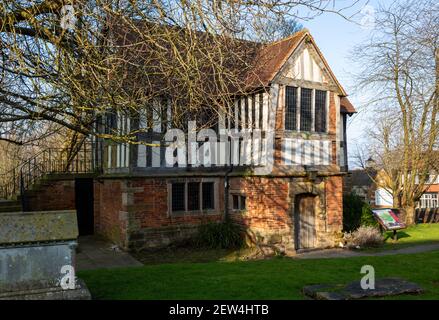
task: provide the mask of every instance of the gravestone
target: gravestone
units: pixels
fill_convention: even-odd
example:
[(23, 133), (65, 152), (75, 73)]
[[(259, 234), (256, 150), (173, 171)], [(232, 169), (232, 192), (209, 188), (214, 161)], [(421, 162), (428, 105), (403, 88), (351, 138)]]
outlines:
[[(90, 293), (82, 281), (73, 277), (75, 265), (75, 252), (77, 244), (78, 231), (76, 211), (67, 211), (17, 212), (0, 213), (0, 299), (91, 299)], [(69, 278), (74, 281), (65, 281)]]
[(322, 284), (305, 286), (302, 290), (305, 295), (313, 299), (320, 300), (351, 300), (367, 298), (372, 298), (390, 296), (405, 294), (420, 294), (424, 292), (422, 288), (415, 283), (409, 282), (405, 280), (397, 278), (384, 278), (380, 279), (377, 279), (375, 285), (375, 289), (363, 289), (361, 286), (360, 281), (354, 281), (346, 285), (335, 284)]

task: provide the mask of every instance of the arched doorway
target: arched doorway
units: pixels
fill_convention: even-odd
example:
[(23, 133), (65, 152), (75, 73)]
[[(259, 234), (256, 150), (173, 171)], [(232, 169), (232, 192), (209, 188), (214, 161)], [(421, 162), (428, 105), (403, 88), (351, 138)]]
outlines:
[(309, 249), (315, 247), (316, 239), (316, 206), (317, 196), (309, 193), (295, 195), (295, 210), (294, 214), (295, 228), (295, 246), (296, 250), (301, 249)]

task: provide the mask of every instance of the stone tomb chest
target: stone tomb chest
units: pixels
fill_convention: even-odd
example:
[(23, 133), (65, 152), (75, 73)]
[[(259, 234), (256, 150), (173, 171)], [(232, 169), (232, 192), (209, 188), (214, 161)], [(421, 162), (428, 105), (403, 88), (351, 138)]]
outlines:
[(17, 212), (0, 213), (0, 299), (90, 299), (90, 295), (83, 282), (77, 279), (69, 285), (61, 285), (69, 275), (71, 280), (74, 273), (75, 261), (75, 251), (77, 244), (78, 231), (76, 211), (67, 211)]

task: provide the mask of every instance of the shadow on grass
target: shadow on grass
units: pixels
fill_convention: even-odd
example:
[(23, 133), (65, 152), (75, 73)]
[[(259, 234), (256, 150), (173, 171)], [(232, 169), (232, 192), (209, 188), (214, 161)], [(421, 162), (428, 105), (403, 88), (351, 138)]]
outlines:
[(255, 255), (255, 248), (227, 249), (220, 249), (200, 248), (188, 246), (170, 246), (165, 248), (144, 250), (130, 253), (138, 260), (145, 265), (149, 265), (169, 263), (196, 263), (219, 262), (226, 262), (248, 260)]
[(382, 251), (390, 251), (402, 249), (410, 247), (426, 245), (439, 244), (439, 224), (416, 224), (418, 225), (410, 226), (403, 230), (399, 230), (397, 233), (398, 239), (393, 241), (393, 232), (385, 232), (383, 236), (384, 238), (384, 244), (377, 248), (364, 248), (360, 250), (367, 252), (374, 253)]
[[(148, 250), (143, 250), (139, 252), (132, 252), (133, 256), (145, 265), (149, 265), (173, 263), (196, 263), (219, 262), (227, 262), (268, 258), (257, 254), (258, 248), (228, 249), (212, 249), (195, 247), (188, 242), (175, 245), (160, 249)], [(375, 248), (363, 248), (359, 251), (374, 253), (382, 251), (388, 251), (401, 249), (414, 246), (432, 244), (439, 244), (439, 224), (420, 224), (397, 232), (398, 240), (393, 240), (393, 232), (386, 232), (384, 235), (384, 243), (381, 247)]]
[[(400, 231), (398, 233), (397, 231), (397, 236), (398, 240), (400, 239), (412, 237), (408, 233)], [(393, 240), (393, 232), (386, 232), (384, 235), (384, 241)]]

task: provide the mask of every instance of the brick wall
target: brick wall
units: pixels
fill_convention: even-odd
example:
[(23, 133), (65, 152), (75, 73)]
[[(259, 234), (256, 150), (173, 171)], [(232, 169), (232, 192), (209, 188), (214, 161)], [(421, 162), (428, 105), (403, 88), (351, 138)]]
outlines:
[(337, 131), (337, 110), (335, 101), (336, 97), (338, 98), (335, 93), (331, 92), (330, 91), (329, 97), (330, 95), (329, 108), (329, 128), (328, 133), (334, 135), (332, 139), (331, 146), (332, 165), (338, 165), (337, 160), (338, 155), (337, 150), (338, 150), (337, 145), (336, 135)]
[(280, 134), (284, 132), (285, 128), (285, 118), (284, 120), (285, 114), (285, 91), (286, 86), (284, 85), (280, 85), (279, 88), (279, 94), (277, 108), (276, 107), (275, 126), (276, 134)]
[[(94, 179), (94, 190), (95, 232), (109, 239), (123, 248), (134, 249), (163, 246), (186, 239), (194, 234), (200, 224), (210, 221), (219, 221), (223, 220), (224, 202), (224, 178), (216, 178), (217, 190), (217, 212), (206, 214), (201, 213), (169, 214), (168, 209), (168, 178), (140, 178)], [(243, 212), (230, 210), (233, 220), (243, 226), (251, 237), (260, 243), (286, 251), (294, 249), (294, 222), (293, 207), (295, 194), (315, 192), (323, 206), (323, 211), (316, 222), (318, 246), (324, 247), (334, 245), (333, 235), (342, 230), (342, 176), (327, 177), (315, 182), (307, 182), (306, 178), (280, 177), (252, 177), (230, 177), (230, 194), (245, 194), (247, 210)], [(62, 210), (75, 208), (75, 185), (73, 180), (53, 180), (28, 199), (33, 210)], [(230, 198), (230, 208), (232, 203)]]
[(330, 97), (329, 104), (329, 126), (328, 128), (329, 134), (336, 134), (337, 126), (337, 113), (335, 101), (335, 96), (336, 94), (332, 92), (330, 92), (329, 97)]
[[(120, 179), (102, 179), (100, 183), (95, 183), (95, 194), (97, 194), (95, 206), (95, 222), (97, 226), (96, 232), (102, 235), (126, 249), (139, 249), (165, 246), (188, 238), (194, 234), (200, 224), (212, 221), (218, 221), (222, 219), (222, 207), (216, 214), (188, 213), (168, 214), (168, 182), (166, 178), (142, 178)], [(220, 192), (219, 197), (224, 193)]]
[(343, 180), (341, 176), (326, 177), (326, 192), (327, 196), (326, 203), (326, 211), (328, 227), (329, 231), (338, 232), (342, 230), (343, 222)]
[(278, 177), (262, 177), (232, 178), (231, 183), (231, 193), (246, 195), (246, 211), (232, 211), (232, 219), (244, 227), (250, 239), (259, 245), (274, 248), (287, 253), (295, 249), (294, 236), (294, 205), (295, 197), (304, 193), (315, 194), (317, 203), (315, 227), (316, 231), (316, 247), (331, 247), (335, 245), (335, 241), (342, 229), (342, 178), (337, 176), (317, 180), (312, 182), (302, 178)]
[(249, 177), (247, 178), (231, 178), (230, 185), (230, 194), (241, 194), (246, 196), (246, 206), (247, 210), (242, 212), (231, 210), (231, 215), (234, 221), (240, 224), (249, 232), (249, 236), (261, 243), (268, 244), (276, 244), (287, 243), (291, 241), (291, 217), (289, 214), (289, 199), (288, 195), (289, 187), (289, 178), (284, 178)]
[[(232, 211), (232, 199), (229, 200), (231, 217), (247, 231), (248, 235), (261, 244), (274, 247), (286, 252), (294, 249), (294, 236), (293, 205), (295, 195), (310, 192), (315, 193), (322, 207), (316, 213), (317, 247), (328, 247), (333, 246), (335, 237), (342, 229), (342, 176), (337, 176), (321, 178), (311, 183), (304, 178), (280, 177), (253, 177), (230, 177), (230, 194), (241, 194), (246, 196), (246, 211)], [(115, 205), (117, 210), (126, 210), (128, 216), (127, 235), (128, 247), (132, 248), (159, 247), (188, 238), (193, 235), (200, 224), (209, 221), (220, 221), (223, 216), (223, 179), (218, 178), (219, 193), (216, 195), (221, 205), (217, 214), (169, 214), (167, 206), (168, 202), (167, 178), (137, 178), (125, 181), (121, 190), (122, 198), (122, 209)], [(120, 217), (113, 214), (112, 219), (108, 219), (106, 223), (111, 224), (120, 223)], [(114, 199), (116, 187), (111, 187)]]
[[(135, 227), (140, 229), (147, 228), (156, 228), (190, 224), (198, 224), (206, 220), (210, 220), (210, 215), (204, 215), (200, 213), (189, 214), (168, 214), (168, 186), (167, 179), (163, 178), (143, 179), (143, 178), (130, 180), (129, 184), (131, 188), (131, 196), (132, 200), (129, 207), (131, 215), (131, 223), (135, 224)], [(215, 197), (221, 197), (222, 192), (220, 195), (215, 195)], [(221, 184), (219, 179), (216, 183)]]
[(56, 210), (75, 210), (75, 183), (74, 179), (66, 179), (64, 180), (49, 180), (43, 182), (32, 190), (26, 191), (25, 196), (29, 211)]
[(123, 202), (123, 195), (122, 191), (126, 180), (120, 179), (106, 179), (100, 180), (98, 179), (94, 181), (94, 213), (95, 233), (108, 239), (122, 247), (127, 247), (128, 243), (127, 231), (128, 225), (128, 215), (126, 206)]

